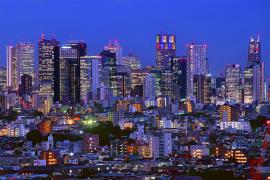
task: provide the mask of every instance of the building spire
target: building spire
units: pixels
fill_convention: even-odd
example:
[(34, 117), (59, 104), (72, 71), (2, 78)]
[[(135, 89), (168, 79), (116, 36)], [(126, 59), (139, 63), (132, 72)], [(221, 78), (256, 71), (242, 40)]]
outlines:
[(42, 40), (46, 39), (45, 38), (45, 34), (43, 32), (42, 34)]

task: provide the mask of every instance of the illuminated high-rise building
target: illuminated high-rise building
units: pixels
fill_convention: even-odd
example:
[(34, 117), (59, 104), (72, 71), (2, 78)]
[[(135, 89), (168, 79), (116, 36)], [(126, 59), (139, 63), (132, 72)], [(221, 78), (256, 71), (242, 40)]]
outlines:
[(209, 75), (194, 75), (194, 81), (193, 79), (194, 87), (194, 95), (196, 98), (196, 102), (204, 104), (210, 104), (211, 102), (212, 91), (211, 86), (211, 81), (212, 83), (211, 76)]
[(238, 105), (231, 105), (226, 104), (218, 106), (218, 112), (220, 121), (237, 121), (239, 117), (240, 113), (240, 106)]
[(160, 70), (156, 70), (154, 69), (149, 72), (154, 76), (155, 80), (155, 92), (156, 96), (158, 96), (162, 95), (161, 89), (162, 81), (162, 74)]
[(85, 102), (90, 98), (91, 84), (91, 61), (90, 56), (83, 56), (82, 58), (81, 56), (80, 67), (80, 99), (85, 101), (83, 102)]
[(70, 103), (80, 103), (80, 97), (81, 99), (80, 92), (80, 65), (81, 57), (85, 56), (86, 55), (87, 47), (86, 43), (82, 42), (70, 42), (65, 46), (61, 46), (59, 49), (59, 60), (55, 62), (55, 72), (54, 76), (55, 80), (54, 85), (55, 83), (54, 94), (54, 101), (58, 101), (65, 104)]
[(32, 76), (28, 75), (29, 74), (24, 74), (21, 78), (21, 82), (19, 90), (21, 96), (27, 95), (31, 93), (32, 91)]
[(143, 96), (144, 94), (144, 98), (148, 98), (153, 99), (155, 98), (155, 79), (153, 75), (151, 74), (149, 74), (145, 76), (143, 89), (144, 91)]
[(176, 36), (174, 35), (163, 34), (158, 34), (156, 37), (157, 60), (157, 63), (156, 61), (157, 68), (162, 69), (170, 69), (171, 67), (171, 59), (176, 56)]
[(4, 67), (0, 67), (0, 91), (5, 91), (6, 90), (7, 80), (7, 69)]
[(209, 74), (209, 65), (207, 57), (207, 45), (205, 44), (195, 44), (191, 43), (193, 44), (187, 45), (187, 56), (188, 60), (187, 77), (187, 94), (188, 96), (193, 94), (193, 76), (196, 75), (205, 75)]
[(244, 92), (244, 103), (247, 104), (252, 104), (253, 102), (253, 82), (254, 84), (253, 79), (253, 68), (251, 65), (250, 67), (246, 67), (244, 71), (244, 86), (243, 84)]
[(121, 65), (122, 55), (122, 47), (119, 42), (118, 40), (112, 40), (114, 41), (110, 41), (107, 45), (104, 46), (104, 50), (106, 51), (110, 51), (111, 53), (115, 53), (116, 55), (116, 61), (117, 65)]
[(258, 36), (257, 40), (251, 37), (250, 44), (249, 42), (248, 61), (246, 69), (245, 67), (244, 76), (244, 103), (248, 104), (255, 103), (260, 103), (265, 101), (266, 100), (265, 95), (265, 90), (264, 69), (264, 62), (262, 62), (261, 57), (261, 44)]
[(40, 90), (40, 94), (45, 96), (48, 95), (53, 95), (54, 91), (54, 74), (55, 62), (54, 64), (55, 59), (59, 58), (58, 55), (57, 47), (59, 46), (60, 42), (54, 39), (50, 40), (45, 39), (43, 35), (42, 38), (38, 43), (38, 56), (39, 80)]
[(101, 85), (102, 66), (101, 60), (101, 56), (92, 56), (90, 57), (91, 61), (91, 89), (92, 99), (94, 100), (98, 100), (99, 98), (99, 92)]
[(102, 63), (102, 71), (101, 86), (108, 88), (111, 92), (112, 92), (113, 96), (118, 96), (118, 94), (117, 79), (116, 72), (117, 74), (116, 67), (117, 69), (116, 58), (116, 54), (109, 51), (103, 50), (100, 55), (102, 59), (101, 61)]
[(7, 87), (12, 90), (17, 90), (19, 88), (19, 84), (17, 84), (17, 60), (16, 51), (16, 47), (9, 45), (6, 49), (7, 72)]
[(173, 93), (174, 97), (178, 98), (179, 99), (185, 99), (187, 96), (187, 58), (185, 57), (174, 57), (172, 61), (173, 82)]
[(257, 40), (252, 37), (250, 39), (248, 54), (248, 65), (253, 65), (255, 63), (259, 63), (261, 60), (261, 43), (258, 35)]
[(165, 96), (172, 97), (173, 93), (173, 74), (171, 70), (172, 69), (164, 69), (163, 71), (162, 69), (161, 76), (161, 92), (162, 96)]
[(16, 78), (17, 80), (16, 84), (20, 84), (21, 77), (25, 74), (27, 74), (31, 76), (33, 80), (35, 78), (34, 73), (34, 44), (27, 42), (21, 42), (16, 45), (17, 69), (17, 74)]
[(149, 74), (149, 70), (145, 69), (132, 69), (132, 71), (130, 75), (131, 83), (131, 95), (134, 96), (138, 96), (136, 95), (143, 97), (144, 91), (144, 81), (145, 77)]
[(264, 66), (264, 62), (261, 62), (254, 65), (253, 66), (253, 98), (253, 102), (256, 103), (260, 103), (265, 102), (265, 86), (264, 71), (265, 67)]
[(242, 103), (241, 102), (242, 98), (241, 91), (241, 68), (239, 64), (232, 64), (226, 66), (225, 80), (226, 86), (226, 100), (230, 102)]
[(139, 69), (141, 68), (141, 64), (140, 57), (138, 56), (136, 56), (132, 54), (131, 54), (128, 56), (122, 57), (121, 62), (122, 65), (125, 65), (131, 68), (132, 69)]

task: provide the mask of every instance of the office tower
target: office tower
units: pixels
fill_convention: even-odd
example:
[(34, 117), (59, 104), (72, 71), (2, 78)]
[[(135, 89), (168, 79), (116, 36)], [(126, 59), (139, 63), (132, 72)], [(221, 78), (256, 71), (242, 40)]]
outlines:
[(244, 102), (245, 104), (258, 103), (264, 102), (266, 100), (265, 98), (264, 67), (264, 62), (261, 61), (261, 44), (258, 36), (257, 40), (255, 40), (252, 36), (249, 45), (248, 60), (248, 64), (244, 72)]
[(28, 95), (31, 94), (32, 90), (32, 76), (28, 75), (29, 74), (25, 74), (21, 76), (21, 82), (19, 90), (20, 94), (20, 96)]
[(102, 64), (102, 75), (101, 84), (102, 86), (107, 88), (111, 91), (112, 91), (113, 96), (118, 96), (117, 80), (116, 73), (116, 54), (109, 51), (103, 50), (100, 55), (102, 59), (101, 58)]
[(226, 99), (228, 102), (232, 102), (241, 103), (242, 96), (241, 95), (241, 68), (239, 64), (232, 64), (226, 66), (225, 80), (226, 86)]
[(261, 63), (254, 64), (253, 67), (253, 102), (256, 103), (260, 103), (265, 102), (265, 87), (264, 70), (264, 62), (259, 62)]
[(258, 35), (257, 40), (255, 40), (252, 36), (250, 39), (248, 54), (248, 66), (255, 64), (253, 63), (257, 63), (261, 62), (261, 43)]
[(210, 104), (211, 102), (212, 91), (211, 86), (211, 76), (209, 75), (194, 75), (194, 81), (193, 79), (194, 87), (194, 94), (196, 98), (196, 102), (199, 103), (206, 104)]
[(172, 83), (173, 76), (172, 71), (169, 69), (164, 70), (166, 69), (162, 70), (161, 75), (161, 92), (162, 96), (172, 97), (173, 93), (173, 81)]
[(193, 94), (193, 76), (196, 75), (205, 75), (209, 73), (209, 65), (207, 57), (207, 45), (205, 44), (200, 45), (191, 43), (193, 44), (187, 45), (187, 56), (188, 60), (187, 77), (188, 78), (187, 83), (187, 96), (189, 96)]
[(92, 56), (90, 57), (91, 61), (91, 83), (92, 99), (94, 100), (98, 100), (99, 98), (99, 91), (101, 84), (102, 67), (101, 56)]
[(155, 92), (156, 96), (158, 96), (162, 95), (161, 92), (162, 76), (162, 74), (160, 70), (156, 70), (154, 70), (156, 69), (150, 70), (150, 73), (154, 76), (155, 80)]
[(240, 106), (238, 105), (232, 105), (224, 104), (226, 105), (222, 105), (218, 106), (218, 110), (219, 118), (221, 121), (237, 121), (239, 117), (240, 113)]
[(156, 37), (156, 42), (157, 58), (157, 62), (156, 64), (158, 69), (170, 69), (171, 67), (171, 58), (176, 56), (176, 36), (174, 35), (162, 34), (158, 34)]
[(110, 51), (111, 53), (115, 53), (116, 55), (116, 63), (117, 65), (121, 65), (122, 55), (122, 46), (121, 48), (119, 41), (117, 40), (113, 40), (115, 41), (110, 41), (105, 47), (104, 45), (104, 50), (106, 51)]
[(117, 83), (116, 86), (117, 86), (117, 90), (118, 96), (126, 97), (126, 96), (130, 95), (131, 87), (131, 83), (130, 74), (126, 72), (117, 72), (116, 75), (116, 79)]
[(6, 90), (7, 80), (7, 69), (4, 67), (0, 67), (0, 91), (5, 91)]
[(141, 67), (141, 61), (139, 56), (136, 56), (132, 54), (127, 55), (129, 56), (123, 57), (122, 56), (121, 63), (121, 64), (129, 67), (132, 69), (140, 69)]
[(217, 97), (222, 98), (222, 99), (225, 98), (226, 93), (226, 89), (225, 86), (226, 88), (225, 77), (223, 76), (219, 76), (221, 77), (217, 77), (215, 80), (215, 87), (216, 91), (215, 92)]
[(80, 67), (80, 99), (84, 101), (85, 102), (90, 99), (91, 83), (92, 79), (91, 81), (91, 60), (90, 56), (83, 56), (82, 58), (81, 56)]
[(144, 97), (144, 80), (149, 73), (149, 70), (145, 69), (133, 69), (130, 75), (131, 81), (131, 86), (132, 90), (131, 91), (131, 95), (134, 96), (138, 95), (142, 97), (143, 95)]
[(17, 90), (19, 88), (19, 84), (17, 84), (17, 60), (16, 51), (16, 47), (9, 45), (6, 49), (7, 72), (7, 87), (12, 90)]
[(55, 82), (54, 97), (54, 101), (58, 101), (65, 104), (70, 103), (80, 103), (80, 65), (81, 57), (85, 56), (86, 55), (87, 47), (86, 43), (82, 42), (70, 42), (65, 46), (63, 46), (58, 49), (59, 51), (59, 60), (55, 60), (55, 75), (54, 73)]
[[(34, 73), (34, 44), (26, 42), (21, 42), (16, 45), (17, 67), (17, 82), (15, 83), (20, 84), (21, 77), (25, 74), (27, 74), (31, 76), (33, 80), (35, 78)], [(32, 82), (33, 84), (33, 81)]]
[(186, 99), (187, 95), (187, 58), (185, 57), (174, 57), (172, 61), (173, 65), (172, 63), (173, 81), (173, 94), (175, 98), (182, 99)]
[(253, 82), (254, 84), (253, 78), (254, 80), (253, 75), (253, 67), (251, 66), (247, 67), (246, 67), (244, 71), (244, 86), (243, 84), (244, 92), (244, 103), (247, 104), (252, 104), (253, 102)]
[(54, 91), (54, 77), (55, 59), (58, 59), (58, 51), (56, 50), (60, 43), (56, 40), (55, 39), (49, 40), (45, 39), (43, 35), (42, 38), (38, 43), (38, 66), (39, 74), (38, 72), (39, 79), (40, 95), (45, 95), (43, 96), (49, 95), (53, 95)]
[(143, 96), (144, 94), (144, 98), (155, 99), (155, 79), (153, 75), (151, 74), (149, 74), (145, 76), (143, 89), (144, 91)]

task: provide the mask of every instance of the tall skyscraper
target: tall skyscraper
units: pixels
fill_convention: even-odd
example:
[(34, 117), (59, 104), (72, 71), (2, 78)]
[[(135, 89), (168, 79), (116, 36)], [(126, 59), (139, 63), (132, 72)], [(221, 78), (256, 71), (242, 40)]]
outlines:
[(5, 91), (6, 90), (7, 80), (7, 69), (4, 67), (0, 67), (0, 91)]
[(195, 44), (191, 43), (193, 44), (187, 45), (187, 51), (188, 63), (187, 74), (188, 78), (187, 83), (188, 84), (187, 89), (187, 94), (188, 96), (193, 94), (193, 81), (194, 75), (207, 75), (209, 72), (209, 65), (207, 57), (207, 45), (205, 44)]
[(90, 56), (83, 56), (82, 58), (81, 56), (80, 67), (80, 99), (83, 100), (85, 101), (83, 102), (87, 102), (88, 99), (90, 99), (91, 83), (91, 60)]
[(254, 65), (253, 66), (253, 102), (256, 103), (260, 103), (265, 102), (265, 84), (264, 73), (265, 75), (264, 68), (264, 62), (261, 62)]
[(253, 66), (248, 66), (250, 67), (246, 67), (244, 71), (244, 86), (243, 84), (244, 92), (244, 103), (247, 104), (252, 104), (253, 102), (253, 82), (254, 84), (253, 78), (254, 80), (253, 75), (254, 75), (253, 70)]
[(92, 99), (94, 100), (98, 100), (99, 98), (99, 90), (101, 85), (101, 81), (102, 69), (101, 56), (92, 56), (90, 57), (91, 61), (91, 83)]
[(171, 69), (164, 69), (163, 71), (162, 69), (161, 76), (161, 92), (162, 96), (165, 96), (172, 97), (173, 93), (173, 75)]
[[(17, 67), (17, 74), (16, 78), (17, 80), (16, 84), (20, 85), (21, 78), (24, 74), (28, 74), (29, 75), (34, 79), (34, 44), (27, 42), (21, 42), (16, 45)], [(32, 82), (33, 84), (33, 81)]]
[(6, 49), (7, 72), (7, 87), (12, 90), (17, 90), (19, 88), (19, 84), (17, 84), (17, 60), (16, 51), (16, 47), (9, 45)]
[(178, 98), (179, 99), (185, 99), (187, 96), (187, 58), (185, 57), (174, 57), (172, 61), (173, 65), (172, 63), (173, 81), (173, 93), (174, 97)]
[(147, 74), (144, 80), (144, 88), (143, 86), (144, 94), (144, 98), (148, 98), (153, 99), (155, 98), (155, 79), (153, 75), (152, 74), (148, 74), (148, 76)]
[(53, 95), (54, 91), (54, 67), (54, 62), (56, 58), (59, 58), (57, 53), (56, 48), (60, 44), (59, 41), (55, 40), (56, 39), (49, 40), (45, 39), (43, 35), (42, 38), (38, 43), (38, 60), (39, 76), (40, 94), (43, 95)]
[(226, 66), (225, 80), (226, 86), (226, 100), (230, 102), (242, 103), (241, 102), (242, 98), (241, 93), (241, 68), (239, 64), (232, 64)]
[(157, 62), (156, 64), (158, 69), (170, 69), (171, 67), (171, 63), (172, 57), (175, 57), (176, 55), (176, 36), (174, 35), (163, 34), (159, 34), (156, 36), (156, 40), (157, 58)]
[(100, 55), (102, 58), (102, 75), (101, 84), (102, 86), (107, 88), (112, 91), (113, 96), (118, 96), (119, 92), (118, 93), (117, 80), (116, 72), (117, 74), (116, 67), (117, 69), (116, 58), (116, 54), (109, 51), (103, 50)]
[(24, 74), (21, 78), (21, 82), (19, 90), (21, 96), (28, 95), (32, 92), (32, 76), (28, 75), (29, 74)]
[(251, 36), (249, 44), (248, 57), (248, 66), (251, 65), (253, 65), (255, 63), (259, 63), (261, 60), (261, 43), (258, 35), (257, 40), (252, 37)]
[(212, 91), (211, 86), (211, 76), (209, 75), (194, 75), (194, 81), (193, 79), (194, 87), (194, 94), (196, 98), (196, 102), (204, 104), (210, 104), (211, 102)]
[(261, 57), (261, 44), (258, 36), (257, 40), (255, 40), (252, 36), (249, 45), (248, 59), (247, 66), (245, 69), (244, 74), (244, 103), (247, 104), (256, 103), (260, 103), (265, 101), (265, 93), (264, 72), (264, 62), (262, 62)]
[(116, 61), (117, 65), (121, 65), (122, 64), (121, 59), (122, 61), (122, 47), (119, 42), (118, 40), (113, 40), (115, 41), (110, 41), (105, 47), (104, 45), (104, 50), (106, 51), (110, 51), (111, 53), (115, 53), (116, 55)]
[(63, 46), (59, 48), (59, 60), (55, 62), (55, 74), (54, 78), (55, 78), (54, 101), (59, 101), (65, 104), (68, 103), (79, 103), (80, 101), (80, 63), (81, 57), (85, 56), (87, 51), (87, 47), (86, 43), (82, 42), (70, 42), (65, 46)]
[(136, 56), (132, 54), (128, 55), (130, 56), (122, 57), (121, 62), (122, 65), (125, 65), (133, 69), (139, 69), (141, 68), (141, 64), (140, 57), (138, 56)]

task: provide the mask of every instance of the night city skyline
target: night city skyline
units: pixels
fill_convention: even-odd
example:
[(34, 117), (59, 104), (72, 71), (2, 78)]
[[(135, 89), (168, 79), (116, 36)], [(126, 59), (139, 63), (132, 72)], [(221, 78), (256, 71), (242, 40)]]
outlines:
[[(88, 55), (96, 55), (100, 53), (104, 45), (110, 40), (118, 39), (123, 48), (124, 55), (131, 53), (142, 57), (142, 65), (154, 65), (156, 61), (155, 38), (156, 34), (161, 33), (176, 34), (177, 55), (186, 55), (186, 45), (192, 43), (204, 43), (208, 45), (208, 56), (210, 67), (210, 72), (217, 76), (223, 70), (226, 64), (238, 63), (242, 66), (246, 65), (247, 58), (248, 44), (250, 37), (260, 35), (262, 44), (262, 58), (266, 63), (266, 68), (270, 67), (267, 62), (270, 57), (269, 48), (270, 50), (270, 26), (267, 22), (270, 13), (268, 9), (270, 2), (266, 0), (261, 0), (254, 2), (254, 0), (249, 0), (244, 2), (224, 1), (224, 0), (217, 2), (211, 0), (205, 1), (193, 1), (189, 2), (185, 1), (180, 2), (172, 0), (166, 9), (163, 8), (164, 2), (160, 0), (156, 1), (149, 0), (145, 1), (120, 0), (100, 1), (93, 1), (89, 2), (84, 0), (59, 1), (55, 2), (49, 0), (33, 1), (34, 0), (26, 1), (13, 0), (0, 2), (0, 16), (3, 17), (1, 22), (0, 47), (0, 65), (5, 66), (6, 62), (5, 47), (9, 44), (13, 44), (20, 41), (29, 41), (35, 44), (37, 50), (37, 43), (43, 32), (48, 39), (54, 34), (57, 39), (63, 44), (70, 40), (84, 40), (88, 45)], [(51, 13), (39, 13), (47, 11)], [(13, 2), (17, 6), (12, 6)], [(66, 13), (71, 11), (74, 13)]]
[(64, 179), (175, 180), (270, 180), (270, 10), (270, 0), (0, 0), (0, 179)]

